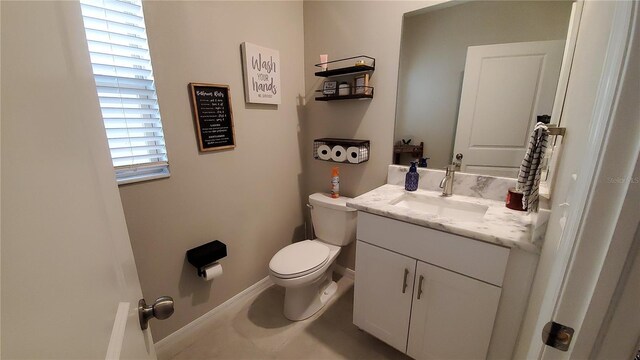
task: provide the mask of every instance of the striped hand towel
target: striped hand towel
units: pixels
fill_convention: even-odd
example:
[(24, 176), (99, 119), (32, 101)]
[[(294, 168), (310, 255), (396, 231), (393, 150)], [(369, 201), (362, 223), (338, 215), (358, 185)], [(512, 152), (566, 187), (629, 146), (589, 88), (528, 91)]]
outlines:
[(516, 189), (523, 193), (522, 201), (523, 203), (523, 208), (529, 212), (537, 210), (538, 202), (538, 194), (540, 178), (542, 168), (541, 165), (547, 145), (548, 134), (549, 134), (547, 126), (540, 122), (536, 124), (531, 135), (526, 153), (519, 170), (518, 181)]

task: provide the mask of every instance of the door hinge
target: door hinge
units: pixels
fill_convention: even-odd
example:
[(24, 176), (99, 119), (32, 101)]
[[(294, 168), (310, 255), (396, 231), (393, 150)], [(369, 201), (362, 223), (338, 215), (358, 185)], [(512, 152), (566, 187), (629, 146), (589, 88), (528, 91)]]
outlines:
[(546, 324), (543, 328), (542, 333), (542, 340), (545, 345), (555, 348), (562, 351), (567, 351), (569, 347), (573, 337), (574, 329), (570, 327), (551, 321)]

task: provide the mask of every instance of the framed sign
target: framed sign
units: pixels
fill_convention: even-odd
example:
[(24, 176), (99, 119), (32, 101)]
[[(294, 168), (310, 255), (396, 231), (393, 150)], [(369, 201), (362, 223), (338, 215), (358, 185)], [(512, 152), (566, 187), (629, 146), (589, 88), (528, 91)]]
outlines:
[(327, 96), (332, 95), (336, 95), (337, 91), (337, 81), (325, 81), (323, 84), (323, 88), (322, 93)]
[(243, 68), (243, 72), (245, 79), (245, 97), (247, 103), (270, 104), (281, 104), (280, 83), (280, 68), (279, 51), (245, 42), (241, 44)]
[(235, 148), (235, 141), (233, 119), (229, 86), (225, 85), (196, 83), (190, 83), (189, 85), (191, 96), (192, 109), (197, 130), (197, 135), (200, 151), (212, 151)]

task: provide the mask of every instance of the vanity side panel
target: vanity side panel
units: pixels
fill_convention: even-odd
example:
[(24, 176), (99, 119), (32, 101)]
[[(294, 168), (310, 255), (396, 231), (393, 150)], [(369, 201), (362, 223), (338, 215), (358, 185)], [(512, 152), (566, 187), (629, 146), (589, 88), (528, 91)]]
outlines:
[(512, 355), (520, 332), (526, 308), (528, 304), (531, 287), (537, 266), (539, 255), (517, 249), (511, 249), (503, 284), (502, 293), (500, 299), (497, 316), (494, 324), (493, 333), (487, 356), (488, 359), (512, 359)]
[(446, 269), (498, 286), (502, 286), (510, 250), (507, 248), (411, 224), (359, 211), (358, 218), (357, 238), (362, 241), (385, 248)]

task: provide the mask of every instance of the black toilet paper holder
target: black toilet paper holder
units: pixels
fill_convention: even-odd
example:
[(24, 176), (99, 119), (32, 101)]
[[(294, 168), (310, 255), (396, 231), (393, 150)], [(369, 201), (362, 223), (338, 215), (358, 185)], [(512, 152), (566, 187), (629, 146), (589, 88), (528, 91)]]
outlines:
[(205, 276), (205, 267), (227, 256), (227, 250), (225, 244), (218, 240), (215, 240), (191, 249), (186, 252), (188, 262), (196, 267), (198, 276), (203, 277)]

